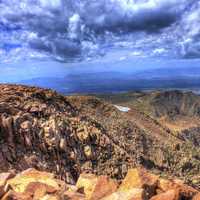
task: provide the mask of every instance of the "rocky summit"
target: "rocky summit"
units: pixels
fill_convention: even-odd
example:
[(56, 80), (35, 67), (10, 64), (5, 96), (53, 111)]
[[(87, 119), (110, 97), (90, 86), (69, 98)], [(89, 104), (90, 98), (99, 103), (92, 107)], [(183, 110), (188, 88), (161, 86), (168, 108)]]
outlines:
[(74, 183), (78, 178), (80, 173), (84, 171), (98, 174), (102, 173), (120, 178), (122, 173), (118, 172), (122, 167), (122, 163), (126, 163), (125, 168), (134, 164), (131, 160), (130, 156), (126, 151), (116, 144), (100, 123), (84, 115), (80, 115), (79, 110), (67, 100), (67, 98), (49, 90), (45, 90), (37, 88), (30, 88), (22, 86), (1, 85), (0, 110), (1, 115), (0, 120), (1, 135), (0, 140), (0, 170), (14, 169), (18, 171), (32, 167), (42, 170), (47, 170), (55, 173), (61, 178), (69, 183)]
[(176, 200), (199, 199), (200, 179), (200, 153), (198, 131), (200, 100), (199, 96), (192, 93), (185, 93), (178, 91), (125, 94), (117, 96), (102, 97), (88, 96), (63, 96), (51, 90), (19, 85), (12, 85), (0, 84), (0, 99), (0, 195), (2, 199), (76, 199), (131, 200), (166, 200)]

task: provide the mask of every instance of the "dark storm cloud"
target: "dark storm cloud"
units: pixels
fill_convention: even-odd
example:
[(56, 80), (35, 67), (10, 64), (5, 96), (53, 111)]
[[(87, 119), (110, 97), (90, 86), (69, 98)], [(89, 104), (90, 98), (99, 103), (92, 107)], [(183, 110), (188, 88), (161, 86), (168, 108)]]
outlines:
[(80, 50), (80, 44), (76, 43), (66, 39), (57, 39), (59, 38), (53, 39), (46, 38), (44, 39), (39, 38), (34, 40), (34, 39), (29, 41), (29, 44), (31, 48), (36, 49), (56, 55), (61, 56), (67, 56), (65, 57), (76, 55), (81, 53)]
[[(186, 29), (180, 28), (176, 30), (185, 33), (182, 43), (184, 55), (194, 54), (196, 56), (200, 55), (198, 44), (194, 46), (194, 42), (199, 40), (199, 32), (191, 33), (190, 29), (196, 27), (197, 19), (199, 16), (198, 8), (199, 4), (197, 1), (179, 0), (97, 0), (22, 0), (18, 1), (14, 0), (0, 0), (0, 26), (1, 34), (7, 34), (4, 32), (15, 31), (6, 35), (18, 43), (21, 42), (24, 46), (42, 53), (46, 52), (47, 54), (65, 59), (67, 57), (88, 52), (81, 52), (85, 49), (84, 42), (91, 42), (87, 47), (87, 51), (90, 49), (90, 45), (99, 45), (97, 38), (101, 37), (106, 38), (107, 32), (112, 32), (115, 36), (119, 34), (132, 33), (141, 30), (150, 35), (155, 34), (155, 38), (162, 40), (160, 33), (164, 36), (165, 29), (177, 24), (177, 27), (182, 26)], [(196, 16), (190, 16), (190, 14), (197, 12)], [(174, 35), (179, 35), (174, 29)], [(6, 36), (0, 34), (0, 39)], [(21, 31), (19, 35), (19, 30)]]
[[(114, 31), (121, 30), (127, 30), (131, 31), (138, 30), (144, 30), (148, 31), (153, 29), (158, 30), (162, 28), (170, 26), (173, 23), (180, 17), (187, 4), (185, 3), (186, 1), (170, 1), (161, 0), (159, 1), (149, 1), (132, 4), (131, 1), (127, 1), (127, 3), (123, 3), (126, 1), (105, 1), (108, 3), (102, 4), (100, 0), (99, 3), (95, 3), (91, 2), (83, 12), (81, 13), (86, 25), (92, 29), (99, 31), (106, 30)], [(88, 12), (91, 15), (87, 15)]]

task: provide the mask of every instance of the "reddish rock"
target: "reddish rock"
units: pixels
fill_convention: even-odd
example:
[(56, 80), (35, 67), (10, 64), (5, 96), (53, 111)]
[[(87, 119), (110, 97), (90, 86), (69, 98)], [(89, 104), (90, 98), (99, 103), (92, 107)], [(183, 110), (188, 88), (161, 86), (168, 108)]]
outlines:
[(200, 200), (200, 193), (199, 193), (195, 195), (192, 200)]
[(75, 192), (79, 191), (78, 187), (74, 185), (67, 184), (66, 183), (65, 188), (66, 191)]
[(32, 196), (30, 194), (24, 193), (18, 193), (14, 191), (10, 191), (8, 192), (3, 196), (1, 200), (33, 200)]
[(176, 180), (169, 180), (163, 179), (159, 179), (158, 185), (158, 189), (163, 192), (167, 192), (169, 190), (179, 190), (180, 194), (183, 198), (189, 198), (191, 199), (194, 195), (198, 193), (199, 192), (195, 189), (189, 186), (184, 184), (183, 181), (175, 179)]
[(134, 188), (129, 190), (123, 191), (118, 191), (106, 197), (105, 197), (102, 199), (100, 200), (145, 200), (145, 196), (144, 191), (145, 190), (141, 189)]
[(148, 173), (145, 169), (141, 168), (136, 168), (134, 169), (130, 169), (127, 174), (125, 178), (120, 186), (119, 191), (124, 191), (129, 190), (135, 188), (140, 188), (145, 190), (146, 198), (149, 198), (156, 194), (156, 189), (158, 181), (158, 177), (152, 174)]
[(87, 199), (92, 200), (96, 200), (104, 197), (116, 191), (118, 186), (116, 182), (117, 181), (112, 180), (105, 176), (100, 176), (98, 177), (94, 175), (90, 174), (81, 174), (77, 182), (76, 186), (79, 188), (83, 188), (85, 194)]
[(27, 193), (31, 195), (31, 197), (32, 195), (34, 199), (39, 199), (43, 197), (47, 194), (52, 194), (58, 191), (58, 190), (51, 186), (43, 183), (37, 182), (31, 182), (31, 184), (30, 182), (26, 188), (25, 193)]
[(126, 177), (118, 189), (117, 182), (105, 176), (98, 176), (91, 174), (81, 174), (77, 182), (76, 186), (67, 184), (63, 181), (55, 179), (53, 174), (46, 172), (41, 172), (34, 169), (29, 169), (20, 173), (13, 178), (10, 178), (14, 175), (10, 173), (4, 173), (0, 174), (0, 183), (4, 186), (1, 200), (184, 200), (200, 200), (200, 193), (196, 190), (186, 185), (181, 180), (172, 180), (158, 179), (158, 177), (147, 172), (145, 169), (130, 169)]
[[(34, 169), (29, 169), (17, 175), (15, 178), (8, 180), (8, 182), (7, 182), (10, 187), (11, 188), (16, 192), (24, 193), (30, 186), (31, 183), (35, 183), (32, 186), (37, 182), (37, 183), (41, 183), (40, 186), (43, 184), (55, 189), (55, 190), (59, 190), (59, 185), (56, 179), (54, 179), (54, 175), (46, 172), (41, 172)], [(34, 187), (36, 187), (35, 185)]]
[[(59, 196), (55, 195), (45, 195), (44, 197), (39, 199), (40, 200), (61, 200), (61, 198)], [(36, 200), (35, 198), (34, 200)]]
[(180, 194), (178, 190), (169, 190), (169, 191), (162, 193), (152, 197), (150, 200), (180, 200)]
[(50, 178), (52, 179), (56, 176), (53, 174), (48, 172), (42, 171), (44, 172), (40, 171), (39, 171), (33, 168), (29, 168), (31, 169), (28, 169), (24, 171), (23, 171), (18, 175), (22, 176), (21, 175), (28, 177), (33, 177), (37, 179), (37, 178), (40, 179), (41, 177), (44, 178)]
[(84, 194), (78, 193), (79, 192), (66, 191), (63, 196), (64, 196), (65, 199), (70, 200), (85, 200), (86, 199)]
[(0, 197), (4, 195), (6, 191), (5, 185), (6, 187), (7, 180), (9, 180), (9, 179), (14, 177), (14, 174), (12, 173), (1, 173), (0, 176)]

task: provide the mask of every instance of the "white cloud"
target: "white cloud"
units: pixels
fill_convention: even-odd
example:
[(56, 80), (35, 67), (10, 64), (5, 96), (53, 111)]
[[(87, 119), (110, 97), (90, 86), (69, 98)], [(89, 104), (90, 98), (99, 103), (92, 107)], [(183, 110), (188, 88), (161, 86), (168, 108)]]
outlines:
[(180, 24), (180, 32), (184, 33), (186, 34), (182, 35), (183, 40), (182, 43), (182, 47), (183, 55), (186, 57), (192, 58), (193, 57), (200, 57), (200, 2), (197, 2), (199, 3), (193, 5), (188, 12), (185, 13)]
[(55, 8), (60, 8), (62, 4), (61, 0), (39, 0), (42, 7)]
[[(88, 0), (22, 0), (19, 1), (13, 0), (0, 0), (0, 43), (7, 41), (21, 44), (22, 48), (28, 48), (30, 52), (37, 52), (41, 55), (45, 54), (54, 57), (63, 57), (63, 59), (79, 55), (91, 55), (96, 51), (98, 54), (99, 48), (104, 45), (104, 42), (109, 41), (113, 44), (120, 44), (121, 41), (127, 43), (128, 47), (133, 46), (130, 52), (142, 52), (141, 56), (148, 52), (148, 55), (153, 55), (155, 49), (161, 49), (167, 47), (167, 51), (171, 50), (173, 55), (177, 48), (175, 44), (179, 44), (183, 46), (185, 54), (188, 52), (195, 52), (195, 56), (200, 56), (199, 50), (200, 16), (200, 7), (198, 1), (178, 0), (100, 0), (96, 1)], [(147, 32), (143, 38), (137, 38), (138, 31)], [(157, 54), (167, 53), (160, 51), (156, 51)], [(86, 49), (85, 44), (90, 44)], [(125, 37), (128, 33), (131, 37)], [(17, 53), (24, 52), (23, 49)], [(176, 27), (172, 25), (176, 23)], [(21, 56), (25, 55), (22, 53)]]

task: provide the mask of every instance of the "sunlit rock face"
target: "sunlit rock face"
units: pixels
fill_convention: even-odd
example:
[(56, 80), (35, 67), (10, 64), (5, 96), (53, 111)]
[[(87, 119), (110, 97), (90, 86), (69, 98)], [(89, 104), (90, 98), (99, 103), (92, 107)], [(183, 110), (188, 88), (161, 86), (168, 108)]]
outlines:
[(70, 185), (56, 178), (54, 174), (43, 171), (39, 171), (33, 168), (30, 168), (17, 174), (9, 172), (5, 173), (0, 173), (1, 182), (0, 183), (0, 196), (1, 200), (13, 199), (26, 200), (42, 199), (55, 200), (69, 199), (70, 200), (145, 200), (177, 200), (181, 199), (188, 200), (198, 200), (200, 195), (199, 191), (185, 184), (180, 180), (175, 179), (171, 180), (163, 179), (160, 177), (155, 175), (140, 167), (138, 168), (130, 169), (121, 184), (117, 183), (117, 181), (106, 176), (99, 176), (84, 173), (80, 175), (76, 185)]
[(8, 0), (0, 0), (0, 39), (1, 43), (0, 48), (0, 62), (28, 58), (35, 58), (45, 59), (50, 57), (62, 61), (67, 61), (74, 58), (79, 59), (104, 55), (107, 49), (109, 43), (109, 48), (122, 48), (129, 49), (129, 56), (142, 56), (146, 55), (151, 56), (176, 57), (180, 58), (184, 57), (195, 58), (200, 56), (199, 47), (199, 25), (200, 5), (198, 1), (176, 0), (144, 0), (140, 1), (136, 0), (103, 0), (99, 1), (83, 0), (24, 0), (20, 1)]

